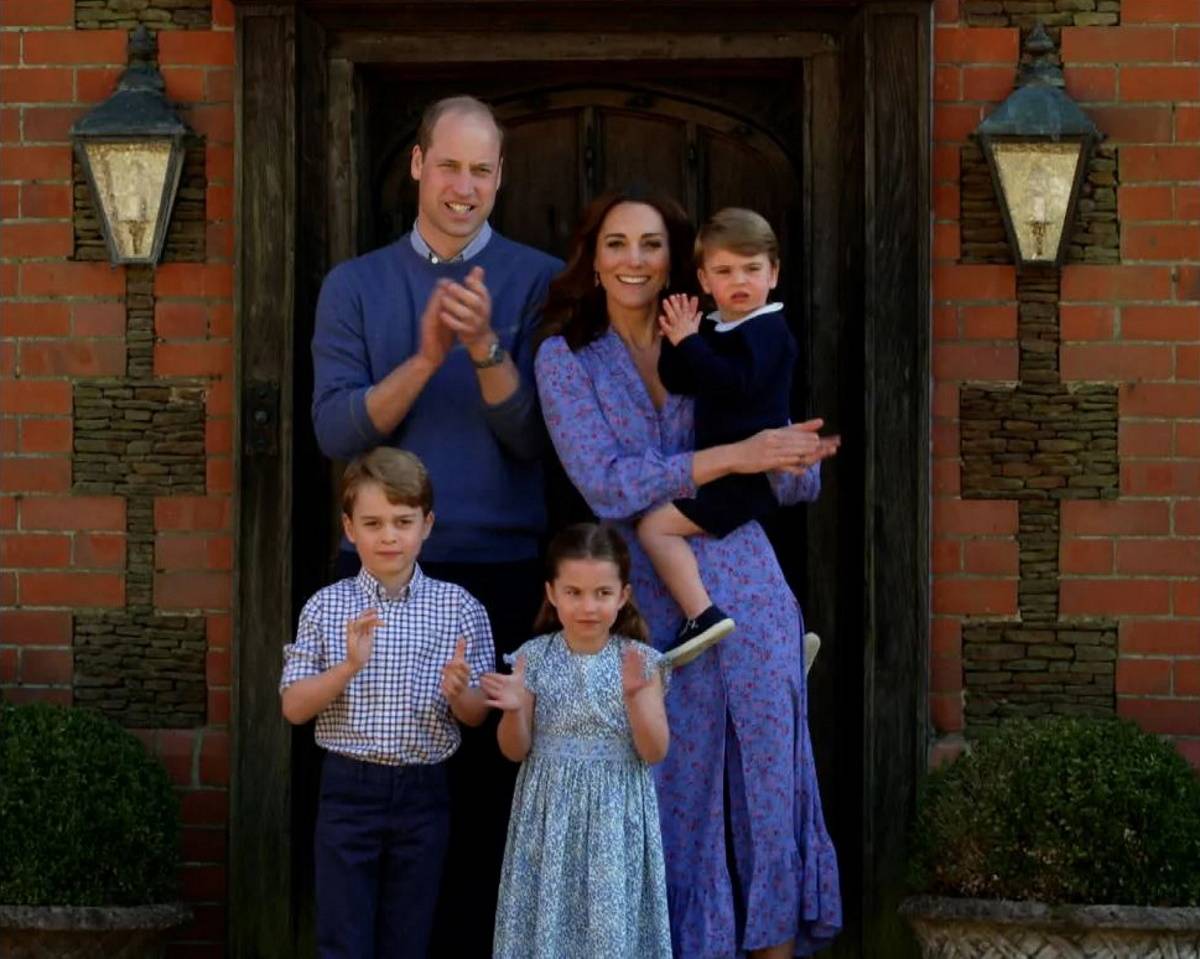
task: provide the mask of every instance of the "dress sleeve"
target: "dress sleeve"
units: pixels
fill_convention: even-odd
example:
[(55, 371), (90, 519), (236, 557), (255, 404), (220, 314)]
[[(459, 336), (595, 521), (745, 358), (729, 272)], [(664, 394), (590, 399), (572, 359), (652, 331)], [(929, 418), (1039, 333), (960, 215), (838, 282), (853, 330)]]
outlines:
[(802, 502), (811, 502), (818, 499), (821, 489), (821, 463), (816, 463), (800, 474), (781, 472), (774, 472), (768, 475), (777, 499), (781, 505), (789, 505)]
[(694, 496), (691, 452), (666, 455), (654, 445), (631, 454), (623, 449), (601, 408), (592, 377), (560, 336), (545, 341), (536, 358), (537, 385), (547, 428), (565, 471), (593, 511), (603, 519), (628, 519), (666, 500)]
[(539, 670), (551, 637), (550, 635), (542, 635), (526, 641), (512, 653), (505, 654), (502, 659), (511, 669), (515, 669), (518, 658), (525, 657), (525, 688), (536, 697), (538, 694), (538, 684)]
[(671, 679), (672, 671), (662, 653), (648, 644), (638, 642), (637, 646), (645, 656), (646, 670), (645, 674), (648, 678), (655, 672), (661, 674), (664, 694), (669, 690)]

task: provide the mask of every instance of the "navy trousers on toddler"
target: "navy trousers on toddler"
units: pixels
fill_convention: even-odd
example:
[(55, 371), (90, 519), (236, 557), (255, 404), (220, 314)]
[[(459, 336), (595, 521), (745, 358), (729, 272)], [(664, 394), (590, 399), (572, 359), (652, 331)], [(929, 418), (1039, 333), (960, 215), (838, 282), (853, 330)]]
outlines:
[(326, 959), (425, 959), (449, 835), (449, 794), (446, 764), (390, 766), (360, 761), (327, 752), (322, 772), (315, 840), (318, 957)]

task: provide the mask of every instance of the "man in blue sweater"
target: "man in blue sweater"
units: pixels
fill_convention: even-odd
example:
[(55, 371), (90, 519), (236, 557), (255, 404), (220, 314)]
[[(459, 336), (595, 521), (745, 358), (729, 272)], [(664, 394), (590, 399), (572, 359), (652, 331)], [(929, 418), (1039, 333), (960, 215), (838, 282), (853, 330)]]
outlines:
[[(338, 265), (326, 277), (319, 297), (313, 343), (314, 378), (313, 421), (320, 448), (329, 458), (348, 459), (384, 443), (414, 452), (425, 463), (437, 494), (435, 525), (422, 551), (422, 568), (429, 576), (461, 585), (481, 601), (489, 613), (498, 657), (527, 639), (542, 593), (538, 546), (546, 522), (541, 459), (545, 437), (533, 382), (533, 333), (550, 279), (561, 267), (559, 260), (500, 236), (487, 224), (501, 180), (504, 136), (489, 107), (471, 97), (455, 97), (432, 104), (424, 115), (411, 158), (411, 174), (418, 183), (418, 216), (413, 230), (390, 245)], [(455, 810), (434, 954), (459, 957), (490, 956), (493, 914), (515, 767), (500, 758), (491, 723), (467, 734), (451, 769)], [(337, 575), (354, 575), (357, 557), (344, 543)]]

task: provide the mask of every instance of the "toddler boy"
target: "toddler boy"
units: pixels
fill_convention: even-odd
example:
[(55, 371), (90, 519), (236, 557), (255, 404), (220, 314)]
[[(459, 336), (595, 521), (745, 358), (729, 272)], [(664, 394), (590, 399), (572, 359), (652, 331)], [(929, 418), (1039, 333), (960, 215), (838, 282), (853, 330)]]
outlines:
[[(717, 308), (702, 325), (696, 298), (677, 294), (666, 299), (660, 325), (664, 335), (658, 370), (664, 386), (672, 393), (695, 396), (695, 449), (740, 441), (765, 428), (788, 424), (791, 381), (797, 350), (780, 303), (766, 303), (780, 275), (778, 242), (768, 222), (754, 211), (728, 207), (715, 214), (698, 232), (695, 249), (700, 286), (713, 297)], [(760, 519), (778, 505), (766, 474), (732, 474), (700, 486), (694, 498), (674, 500), (649, 512), (638, 525), (638, 537), (662, 580), (686, 616), (673, 646), (665, 656), (676, 667), (691, 661), (734, 629), (734, 621), (712, 602), (700, 578), (699, 567), (686, 537), (702, 533), (722, 538), (748, 521)]]

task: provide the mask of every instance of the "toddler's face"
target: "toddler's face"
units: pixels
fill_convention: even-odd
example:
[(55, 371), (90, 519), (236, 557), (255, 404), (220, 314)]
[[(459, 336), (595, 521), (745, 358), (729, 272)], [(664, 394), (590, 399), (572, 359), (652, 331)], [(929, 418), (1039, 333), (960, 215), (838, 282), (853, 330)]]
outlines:
[(748, 256), (728, 250), (714, 249), (705, 253), (703, 265), (698, 270), (699, 282), (704, 291), (712, 295), (725, 321), (737, 321), (765, 305), (770, 292), (778, 282), (778, 264), (772, 264), (766, 252)]

